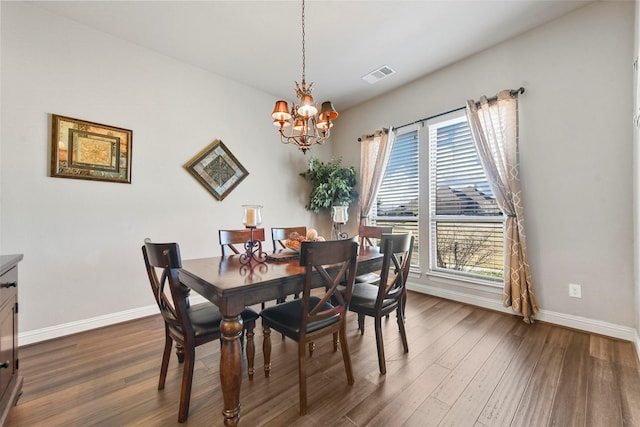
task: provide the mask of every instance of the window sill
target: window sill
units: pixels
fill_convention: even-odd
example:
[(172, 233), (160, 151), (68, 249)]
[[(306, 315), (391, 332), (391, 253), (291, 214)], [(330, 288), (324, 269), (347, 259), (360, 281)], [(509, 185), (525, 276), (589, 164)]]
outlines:
[(498, 294), (502, 294), (504, 287), (504, 282), (497, 282), (454, 276), (445, 273), (412, 271), (409, 276), (418, 279), (423, 277), (434, 284), (460, 287), (488, 292)]

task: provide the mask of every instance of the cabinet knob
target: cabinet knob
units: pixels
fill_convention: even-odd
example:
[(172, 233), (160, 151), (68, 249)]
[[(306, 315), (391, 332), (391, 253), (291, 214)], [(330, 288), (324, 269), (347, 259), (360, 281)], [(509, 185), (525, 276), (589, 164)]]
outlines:
[(0, 368), (8, 368), (10, 365), (10, 361), (8, 360), (4, 362), (5, 363), (0, 364)]
[(13, 281), (15, 282), (3, 283), (0, 286), (2, 288), (18, 287), (17, 286), (17, 282)]

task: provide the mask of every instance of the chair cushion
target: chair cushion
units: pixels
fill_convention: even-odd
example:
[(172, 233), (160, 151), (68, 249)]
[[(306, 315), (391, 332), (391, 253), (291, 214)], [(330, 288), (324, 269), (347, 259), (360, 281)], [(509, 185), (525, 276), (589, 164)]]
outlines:
[[(378, 292), (378, 285), (366, 283), (356, 283), (353, 287), (352, 296), (349, 308), (351, 311), (367, 313), (374, 310)], [(382, 304), (382, 309), (389, 308), (397, 304), (397, 301), (393, 299), (385, 299)]]
[(245, 308), (241, 314), (244, 323), (257, 320), (259, 317), (259, 313), (249, 308)]
[[(198, 337), (203, 337), (209, 335), (219, 334), (220, 328), (219, 330), (220, 323), (223, 317), (216, 306), (210, 303), (205, 302), (188, 308), (188, 315), (191, 321), (195, 336)], [(246, 308), (241, 314), (244, 323), (257, 320), (259, 314), (252, 309)]]
[[(260, 314), (263, 320), (263, 325), (268, 326), (278, 331), (295, 340), (299, 338), (301, 330), (302, 314), (302, 299), (296, 299), (291, 301), (280, 304), (264, 309)], [(335, 315), (323, 320), (307, 324), (306, 333), (310, 333), (323, 328), (339, 321), (339, 315)], [(320, 299), (316, 297), (310, 297), (309, 306), (314, 307)], [(327, 310), (333, 308), (332, 304), (326, 303), (322, 307), (321, 311)]]
[(188, 315), (192, 325), (194, 333), (196, 337), (203, 337), (209, 335), (219, 334), (219, 328), (222, 316), (218, 309), (215, 305), (208, 303), (202, 303), (188, 308)]

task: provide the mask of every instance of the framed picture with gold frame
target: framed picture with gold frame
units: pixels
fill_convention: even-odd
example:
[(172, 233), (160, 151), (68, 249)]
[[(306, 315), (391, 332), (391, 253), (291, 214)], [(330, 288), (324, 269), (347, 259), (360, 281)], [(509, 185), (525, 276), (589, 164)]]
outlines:
[(211, 144), (204, 149), (188, 162), (184, 166), (191, 175), (199, 182), (218, 200), (223, 200), (249, 173), (220, 140), (214, 140)]
[(131, 163), (132, 131), (115, 127), (53, 114), (52, 119), (51, 164), (51, 176), (54, 177), (103, 181), (122, 183), (131, 183)]

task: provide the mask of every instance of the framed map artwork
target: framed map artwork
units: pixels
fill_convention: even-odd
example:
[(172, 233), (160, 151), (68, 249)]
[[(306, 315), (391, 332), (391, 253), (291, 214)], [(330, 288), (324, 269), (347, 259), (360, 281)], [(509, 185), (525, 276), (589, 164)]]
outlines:
[(52, 119), (51, 162), (51, 176), (55, 177), (126, 183), (131, 183), (131, 163), (132, 131), (125, 129), (57, 115), (53, 114)]
[(223, 200), (249, 173), (220, 140), (216, 140), (192, 159), (185, 166), (189, 173), (195, 177), (217, 200)]

